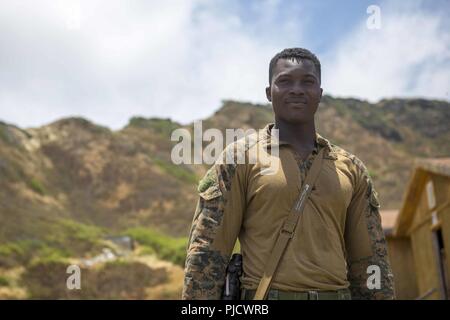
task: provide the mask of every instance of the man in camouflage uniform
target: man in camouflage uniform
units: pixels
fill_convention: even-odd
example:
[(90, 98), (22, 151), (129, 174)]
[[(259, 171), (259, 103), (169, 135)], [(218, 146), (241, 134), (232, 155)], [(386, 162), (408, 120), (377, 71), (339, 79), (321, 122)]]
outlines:
[[(267, 125), (262, 134), (250, 141), (242, 139), (230, 144), (220, 158), (224, 158), (227, 151), (233, 150), (244, 154), (247, 160), (251, 150), (265, 148), (269, 150), (276, 145), (279, 151), (279, 167), (274, 174), (260, 174), (267, 168), (263, 162), (239, 164), (218, 161), (207, 173), (198, 186), (199, 198), (192, 224), (186, 262), (182, 299), (220, 299), (225, 279), (226, 268), (236, 240), (240, 240), (244, 271), (241, 279), (244, 292), (242, 297), (249, 300), (253, 297), (282, 225), (299, 193), (306, 175), (319, 151), (324, 150), (323, 164), (317, 180), (307, 201), (294, 234), (279, 264), (268, 294), (268, 299), (349, 299), (351, 293), (351, 299), (394, 299), (393, 279), (388, 259), (385, 237), (382, 230), (377, 197), (367, 170), (360, 160), (316, 133), (314, 117), (322, 96), (320, 63), (316, 56), (307, 50), (299, 48), (284, 49), (271, 60), (269, 70), (269, 85), (266, 89), (267, 99), (272, 102), (276, 123)], [(380, 287), (368, 287), (369, 266), (375, 266), (379, 269)], [(279, 129), (279, 138), (275, 139), (272, 133), (273, 128)]]

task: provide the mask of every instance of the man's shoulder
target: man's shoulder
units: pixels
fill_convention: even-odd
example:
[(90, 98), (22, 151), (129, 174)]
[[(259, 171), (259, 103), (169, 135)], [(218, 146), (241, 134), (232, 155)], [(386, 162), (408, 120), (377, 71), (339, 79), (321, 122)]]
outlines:
[(236, 172), (239, 163), (236, 159), (244, 158), (249, 149), (256, 145), (258, 140), (257, 135), (251, 134), (241, 138), (233, 142), (229, 143), (219, 155), (214, 163), (199, 182), (197, 191), (203, 194), (207, 190), (220, 188), (223, 192), (230, 188), (232, 180)]
[[(236, 159), (244, 159), (248, 153), (250, 149), (255, 148), (261, 141), (261, 134), (254, 130), (250, 131), (250, 129), (247, 134), (230, 143), (228, 143), (224, 149), (219, 155), (216, 160), (214, 166), (223, 165), (234, 167), (238, 164), (243, 164)], [(246, 162), (243, 163), (246, 164)]]
[(254, 163), (249, 158), (249, 153), (252, 148), (257, 148), (266, 138), (265, 132), (266, 128), (258, 130), (253, 129), (241, 130), (242, 135), (238, 139), (226, 145), (223, 151), (218, 156), (214, 163), (199, 182), (198, 187), (198, 191), (202, 193), (209, 189), (217, 188), (219, 187), (223, 193), (230, 189), (232, 180), (238, 170), (245, 170), (245, 167)]
[(337, 145), (330, 143), (330, 148), (331, 152), (336, 160), (337, 161), (343, 164), (344, 167), (350, 172), (354, 173), (355, 181), (354, 179), (355, 186), (361, 183), (368, 187), (368, 192), (369, 198), (371, 202), (374, 206), (379, 207), (379, 202), (377, 196), (377, 194), (374, 189), (372, 180), (369, 171), (363, 162), (357, 156), (341, 147)]
[(332, 143), (330, 143), (330, 153), (333, 154), (337, 161), (340, 161), (344, 163), (350, 168), (355, 168), (361, 172), (362, 173), (367, 173), (368, 170), (362, 160), (354, 154), (344, 149), (344, 148)]

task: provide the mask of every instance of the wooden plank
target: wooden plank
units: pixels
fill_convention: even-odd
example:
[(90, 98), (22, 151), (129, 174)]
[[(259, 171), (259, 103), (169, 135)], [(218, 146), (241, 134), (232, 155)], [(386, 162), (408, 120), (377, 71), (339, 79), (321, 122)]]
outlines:
[[(418, 287), (418, 295), (423, 295), (434, 288), (439, 289), (439, 281), (435, 255), (433, 250), (432, 235), (430, 228), (430, 224), (425, 224), (414, 231), (411, 235), (411, 241), (413, 252), (414, 262)], [(438, 291), (430, 295), (429, 299), (440, 299)]]
[(420, 199), (420, 195), (423, 190), (428, 177), (427, 173), (421, 169), (416, 169), (413, 175), (408, 184), (406, 195), (404, 198), (403, 204), (399, 214), (399, 217), (395, 226), (393, 234), (396, 236), (407, 236), (411, 224), (414, 218), (415, 211), (418, 203)]
[(417, 284), (416, 273), (412, 251), (410, 239), (406, 237), (397, 238), (387, 237), (389, 259), (394, 277), (396, 296), (397, 299), (415, 299), (418, 295), (418, 288)]

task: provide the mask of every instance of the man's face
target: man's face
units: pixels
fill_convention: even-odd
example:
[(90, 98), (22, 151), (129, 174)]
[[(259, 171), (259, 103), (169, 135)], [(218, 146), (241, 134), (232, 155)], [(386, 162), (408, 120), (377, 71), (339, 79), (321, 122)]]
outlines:
[(299, 124), (308, 123), (314, 120), (314, 115), (317, 110), (322, 94), (322, 88), (320, 87), (319, 76), (312, 61), (305, 59), (297, 61), (288, 59), (279, 59), (274, 67), (273, 72), (272, 82), (270, 86), (266, 88), (266, 93), (268, 100), (272, 102), (275, 115), (277, 119), (293, 124)]

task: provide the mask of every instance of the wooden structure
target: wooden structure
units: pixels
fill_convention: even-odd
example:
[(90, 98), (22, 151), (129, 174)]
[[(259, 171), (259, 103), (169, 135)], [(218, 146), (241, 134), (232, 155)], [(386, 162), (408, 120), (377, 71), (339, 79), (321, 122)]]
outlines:
[(418, 161), (408, 185), (400, 211), (381, 211), (382, 222), (388, 244), (389, 256), (395, 279), (397, 299), (450, 299), (450, 158), (443, 159), (430, 159)]

